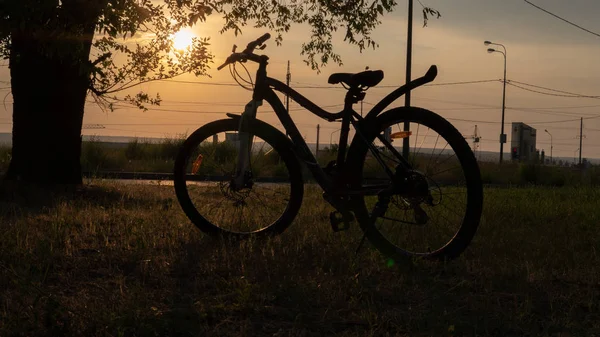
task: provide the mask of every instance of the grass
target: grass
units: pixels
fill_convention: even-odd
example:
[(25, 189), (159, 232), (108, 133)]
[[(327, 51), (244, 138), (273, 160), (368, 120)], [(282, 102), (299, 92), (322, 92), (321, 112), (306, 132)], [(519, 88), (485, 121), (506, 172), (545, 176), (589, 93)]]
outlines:
[(584, 185), (600, 186), (600, 167), (596, 165), (588, 168), (583, 169), (575, 167), (550, 166), (530, 163), (517, 163), (511, 162), (503, 163), (501, 166), (496, 163), (484, 162), (479, 162), (482, 180), (483, 184), (512, 185), (522, 185), (555, 186), (555, 187)]
[(11, 156), (11, 149), (9, 145), (4, 143), (0, 143), (0, 172), (5, 172), (8, 168), (10, 162)]
[[(159, 143), (153, 143), (143, 139), (134, 139), (125, 146), (119, 147), (112, 146), (93, 137), (82, 143), (81, 165), (83, 171), (93, 174), (104, 171), (172, 173), (175, 158), (187, 135), (179, 135), (173, 138), (168, 138)], [(586, 185), (600, 186), (600, 166), (594, 166), (582, 170), (572, 167), (535, 165), (523, 163), (505, 162), (501, 167), (498, 163), (484, 162), (479, 162), (483, 184), (505, 185), (572, 186)], [(318, 162), (324, 167), (337, 156), (337, 146), (322, 148), (319, 154)], [(0, 172), (6, 172), (11, 159), (11, 147), (5, 144), (0, 144)], [(303, 174), (305, 179), (313, 179), (307, 169)], [(220, 150), (229, 150), (226, 145)], [(365, 165), (368, 171), (369, 165)]]
[(112, 147), (105, 143), (101, 142), (94, 138), (82, 143), (82, 154), (81, 159), (82, 169), (87, 172), (112, 171), (141, 172), (154, 172), (171, 173), (173, 168), (175, 158), (186, 136), (182, 135), (174, 138), (168, 138), (159, 143), (152, 143), (143, 139), (135, 139), (131, 141), (124, 147)]
[(388, 261), (368, 244), (355, 256), (354, 251), (362, 236), (356, 225), (347, 232), (331, 233), (327, 216), (330, 209), (316, 190), (308, 186), (303, 207), (294, 224), (280, 237), (263, 241), (247, 241), (239, 244), (217, 242), (201, 234), (180, 211), (171, 186), (95, 182), (73, 197), (55, 197), (52, 206), (22, 206), (0, 201), (0, 336), (323, 336), (336, 334), (346, 336), (600, 336), (600, 265), (599, 190), (590, 188), (508, 188), (486, 189), (483, 221), (472, 245), (458, 260), (447, 263)]

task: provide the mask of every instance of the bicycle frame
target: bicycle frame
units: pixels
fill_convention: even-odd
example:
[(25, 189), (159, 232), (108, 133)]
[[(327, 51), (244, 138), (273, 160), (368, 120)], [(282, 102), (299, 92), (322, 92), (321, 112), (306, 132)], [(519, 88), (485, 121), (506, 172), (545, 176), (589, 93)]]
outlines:
[[(326, 193), (337, 196), (359, 194), (365, 195), (365, 190), (353, 191), (339, 183), (344, 180), (343, 175), (332, 180), (319, 164), (309, 148), (285, 107), (275, 92), (275, 90), (290, 96), (293, 100), (312, 113), (328, 121), (334, 121), (340, 119), (342, 124), (339, 139), (338, 157), (335, 164), (344, 172), (345, 155), (349, 134), (351, 123), (356, 131), (355, 137), (363, 137), (361, 127), (366, 125), (392, 103), (407, 92), (417, 87), (434, 80), (437, 74), (437, 69), (434, 64), (424, 76), (408, 83), (394, 90), (380, 101), (363, 118), (352, 108), (353, 104), (357, 103), (356, 99), (357, 89), (350, 89), (346, 94), (343, 111), (335, 113), (327, 112), (296, 91), (280, 81), (266, 76), (267, 58), (260, 62), (256, 77), (256, 82), (253, 94), (253, 99), (247, 106), (252, 106), (256, 109), (265, 100), (270, 104), (290, 137), (297, 157), (305, 163), (318, 183)], [(377, 136), (389, 150), (394, 152), (407, 168), (411, 167), (391, 144), (381, 137)], [(247, 156), (241, 156), (238, 162), (238, 174), (235, 181), (240, 181), (244, 172), (239, 169), (247, 167)], [(242, 116), (240, 123), (240, 132), (243, 132), (242, 125), (249, 119), (255, 118), (257, 110), (252, 113), (245, 112), (246, 116)], [(247, 140), (241, 140), (240, 145), (240, 153), (246, 153), (244, 146), (252, 144)]]

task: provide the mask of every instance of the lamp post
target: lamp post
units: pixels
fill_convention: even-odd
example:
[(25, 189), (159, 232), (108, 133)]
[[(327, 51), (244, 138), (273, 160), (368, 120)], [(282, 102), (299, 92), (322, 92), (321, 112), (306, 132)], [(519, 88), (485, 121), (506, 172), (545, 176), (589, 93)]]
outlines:
[(546, 129), (545, 128), (545, 132), (549, 134), (551, 138), (551, 166), (553, 163), (553, 158), (552, 153), (553, 147), (552, 136), (550, 132)]
[(505, 105), (505, 99), (506, 77), (506, 49), (504, 45), (487, 41), (483, 44), (487, 46), (491, 45), (502, 46), (503, 51), (498, 50), (493, 48), (487, 48), (488, 53), (496, 52), (501, 53), (504, 57), (504, 70), (503, 89), (502, 112), (501, 124), (500, 145), (500, 164), (503, 160), (503, 144), (506, 143), (506, 136), (504, 133), (504, 127)]

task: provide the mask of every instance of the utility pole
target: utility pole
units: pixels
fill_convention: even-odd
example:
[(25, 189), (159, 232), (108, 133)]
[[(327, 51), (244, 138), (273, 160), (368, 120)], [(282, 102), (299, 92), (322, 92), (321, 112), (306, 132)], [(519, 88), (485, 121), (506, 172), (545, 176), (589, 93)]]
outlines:
[[(413, 0), (409, 0), (408, 11), (408, 20), (407, 43), (406, 72), (406, 83), (408, 84), (411, 80), (411, 74), (412, 52), (412, 34), (413, 12)], [(409, 137), (405, 137), (403, 140), (403, 156), (408, 160), (409, 150)], [(405, 106), (408, 107), (410, 106), (411, 94), (410, 89), (405, 95)], [(404, 131), (408, 132), (410, 129), (410, 122), (404, 122)]]
[[(287, 65), (286, 84), (289, 88), (291, 77), (290, 66), (290, 62), (288, 59)], [(286, 94), (286, 110), (288, 113), (289, 115), (289, 96), (290, 95)], [(288, 136), (287, 129), (286, 131), (286, 136)]]
[(580, 140), (579, 155), (579, 164), (581, 167), (582, 163), (582, 141), (583, 137), (582, 133), (583, 123), (583, 118), (581, 118), (580, 123), (580, 137), (579, 135)]
[(545, 131), (545, 132), (549, 134), (551, 139), (551, 151), (550, 156), (551, 154), (550, 161), (551, 165), (553, 165), (553, 153), (552, 155), (553, 147), (553, 140), (552, 136), (546, 128)]
[(321, 125), (317, 124), (317, 129), (316, 146), (316, 157), (318, 161), (319, 146), (320, 130), (320, 126)]
[(500, 164), (501, 164), (503, 160), (503, 144), (506, 143), (506, 136), (504, 133), (504, 124), (505, 108), (506, 78), (506, 52), (505, 50), (504, 57), (504, 71), (503, 86), (502, 117), (501, 125), (500, 146), (500, 160), (499, 158)]

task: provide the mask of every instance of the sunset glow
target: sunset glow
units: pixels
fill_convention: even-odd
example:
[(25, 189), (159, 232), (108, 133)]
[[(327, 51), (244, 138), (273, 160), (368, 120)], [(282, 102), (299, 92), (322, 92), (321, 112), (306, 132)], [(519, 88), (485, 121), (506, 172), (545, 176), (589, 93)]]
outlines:
[(173, 44), (174, 48), (178, 50), (182, 50), (187, 48), (191, 46), (192, 42), (192, 40), (195, 36), (195, 34), (189, 30), (187, 29), (183, 29), (172, 35), (174, 36), (173, 37)]

